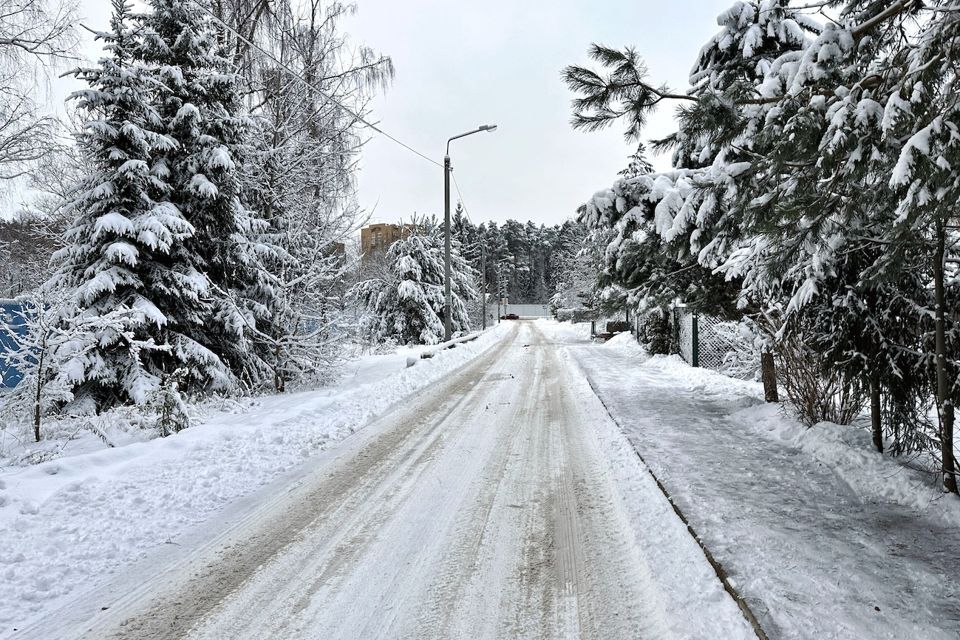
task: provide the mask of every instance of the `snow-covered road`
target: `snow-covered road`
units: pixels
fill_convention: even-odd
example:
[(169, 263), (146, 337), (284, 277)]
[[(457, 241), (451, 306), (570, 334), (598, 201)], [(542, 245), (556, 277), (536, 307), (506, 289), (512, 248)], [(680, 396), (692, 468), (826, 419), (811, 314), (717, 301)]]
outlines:
[(221, 536), (146, 580), (77, 628), (60, 628), (61, 637), (120, 638), (346, 638), (596, 638), (600, 639), (751, 638), (752, 632), (696, 547), (573, 364), (534, 322), (524, 322), (488, 352), (340, 445), (331, 457), (295, 486), (254, 509)]

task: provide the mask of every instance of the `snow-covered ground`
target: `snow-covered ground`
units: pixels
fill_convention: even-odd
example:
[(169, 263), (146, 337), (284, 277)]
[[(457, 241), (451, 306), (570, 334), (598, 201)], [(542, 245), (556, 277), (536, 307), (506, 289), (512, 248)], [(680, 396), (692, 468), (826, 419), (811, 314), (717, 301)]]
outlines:
[(960, 502), (938, 491), (935, 478), (871, 450), (869, 434), (861, 429), (824, 424), (806, 430), (776, 406), (763, 404), (761, 385), (733, 380), (710, 371), (690, 368), (677, 357), (649, 357), (625, 334), (602, 346), (588, 341), (585, 328), (549, 324), (549, 334), (567, 345), (567, 354), (579, 364), (635, 448), (673, 496), (702, 539), (732, 577), (771, 638), (861, 639), (960, 638), (960, 601), (955, 578), (960, 572)]
[(81, 431), (57, 444), (58, 457), (39, 465), (0, 468), (0, 612), (0, 637), (7, 637), (29, 622), (45, 616), (82, 591), (98, 587), (112, 575), (152, 554), (161, 554), (165, 545), (180, 545), (184, 537), (206, 529), (215, 530), (236, 502), (274, 481), (281, 483), (315, 455), (351, 434), (409, 394), (434, 383), (497, 343), (509, 328), (506, 324), (493, 328), (473, 342), (437, 352), (434, 358), (419, 360), (421, 349), (403, 348), (392, 354), (367, 356), (346, 365), (341, 381), (333, 387), (227, 404), (221, 412), (208, 408), (203, 422), (169, 438), (140, 441), (135, 429), (109, 431), (118, 446), (110, 448), (92, 432)]
[(237, 518), (221, 518), (219, 534), (203, 542), (179, 535), (154, 571), (116, 577), (113, 587), (78, 599), (30, 629), (24, 637), (107, 638), (355, 639), (360, 638), (478, 639), (483, 638), (700, 639), (746, 640), (753, 637), (749, 625), (574, 363), (562, 355), (548, 323), (521, 322), (488, 352), (408, 399), (352, 437), (316, 456), (302, 476), (259, 496), (258, 505)]
[(854, 428), (823, 425), (807, 430), (761, 399), (761, 387), (686, 366), (679, 358), (649, 357), (626, 335), (602, 345), (589, 341), (584, 328), (541, 321), (505, 324), (470, 343), (407, 367), (410, 351), (360, 359), (335, 388), (259, 399), (254, 406), (235, 405), (176, 436), (110, 448), (88, 441), (87, 451), (0, 473), (0, 637), (460, 638), (491, 637), (751, 638), (751, 629), (647, 470), (655, 472), (772, 638), (860, 639), (955, 638), (960, 634), (960, 607), (952, 578), (960, 569), (960, 504), (938, 492), (931, 477), (870, 451), (868, 434)]

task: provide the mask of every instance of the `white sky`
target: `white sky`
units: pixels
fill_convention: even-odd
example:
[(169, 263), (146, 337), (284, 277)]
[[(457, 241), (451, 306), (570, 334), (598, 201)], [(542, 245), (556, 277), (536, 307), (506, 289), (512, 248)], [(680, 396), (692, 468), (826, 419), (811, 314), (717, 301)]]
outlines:
[[(617, 47), (632, 45), (645, 57), (654, 79), (685, 89), (687, 75), (701, 46), (717, 31), (715, 16), (733, 4), (732, 0), (485, 0), (479, 3), (444, 0), (359, 0), (359, 12), (348, 28), (354, 39), (392, 56), (397, 71), (393, 87), (373, 104), (383, 128), (426, 154), (441, 159), (446, 138), (487, 122), (499, 124), (499, 131), (453, 142), (451, 156), (467, 207), (474, 221), (516, 219), (555, 224), (573, 215), (577, 206), (599, 189), (610, 185), (634, 149), (624, 141), (620, 128), (598, 133), (574, 132), (569, 125), (571, 95), (559, 77), (567, 64), (586, 62), (587, 47), (594, 41)], [(442, 171), (386, 140), (374, 139), (366, 147), (360, 183), (361, 204), (376, 209), (375, 218), (390, 221), (414, 212), (442, 214)], [(671, 108), (664, 109), (650, 122), (650, 138), (671, 132)]]
[[(610, 185), (634, 148), (623, 140), (621, 127), (598, 133), (574, 132), (569, 125), (571, 95), (559, 77), (565, 65), (584, 62), (591, 41), (617, 47), (634, 45), (647, 61), (652, 78), (682, 89), (699, 48), (717, 29), (715, 16), (732, 4), (732, 0), (498, 0), (458, 2), (454, 0), (358, 0), (359, 13), (344, 25), (355, 40), (393, 57), (397, 75), (391, 88), (373, 102), (375, 120), (394, 136), (441, 162), (446, 138), (487, 123), (499, 124), (498, 132), (477, 135), (452, 143), (451, 152), (456, 175), (473, 221), (514, 219), (554, 224), (574, 215), (576, 207), (599, 189)], [(374, 220), (392, 221), (418, 214), (442, 213), (442, 170), (377, 135), (365, 147), (359, 184), (361, 205), (374, 212)], [(93, 28), (105, 29), (109, 14), (108, 0), (82, 0), (83, 23)], [(652, 117), (648, 134), (652, 139), (672, 131), (670, 107)]]

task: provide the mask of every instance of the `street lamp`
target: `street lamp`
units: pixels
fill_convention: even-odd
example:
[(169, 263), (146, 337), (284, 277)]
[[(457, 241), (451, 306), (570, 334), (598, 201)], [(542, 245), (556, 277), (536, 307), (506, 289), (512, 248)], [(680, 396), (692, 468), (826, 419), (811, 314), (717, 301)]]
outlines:
[(497, 129), (497, 125), (482, 125), (474, 130), (451, 137), (447, 140), (444, 162), (444, 222), (445, 242), (444, 257), (445, 261), (444, 278), (445, 303), (444, 310), (444, 341), (450, 341), (452, 334), (451, 320), (452, 306), (451, 283), (451, 232), (450, 209), (450, 180), (451, 164), (449, 152), (450, 143), (454, 140), (481, 132), (492, 132)]

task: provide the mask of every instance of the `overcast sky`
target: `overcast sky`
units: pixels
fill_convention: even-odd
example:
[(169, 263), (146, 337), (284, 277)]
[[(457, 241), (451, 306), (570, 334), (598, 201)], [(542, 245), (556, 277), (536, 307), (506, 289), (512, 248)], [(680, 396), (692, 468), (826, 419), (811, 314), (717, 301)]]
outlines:
[[(599, 189), (611, 184), (633, 149), (624, 140), (620, 129), (597, 133), (574, 132), (569, 125), (571, 95), (560, 79), (560, 71), (568, 64), (586, 62), (586, 50), (592, 41), (617, 47), (632, 45), (645, 57), (654, 78), (685, 89), (687, 75), (702, 44), (717, 31), (716, 15), (731, 5), (733, 0), (485, 0), (479, 3), (444, 0), (359, 0), (359, 11), (348, 27), (355, 39), (392, 56), (397, 74), (392, 88), (373, 105), (383, 128), (424, 153), (441, 159), (446, 138), (487, 122), (500, 125), (497, 133), (476, 135), (453, 143), (450, 153), (468, 210), (475, 221), (515, 219), (555, 223), (573, 215), (577, 206)], [(360, 181), (361, 204), (376, 209), (375, 217), (390, 221), (412, 213), (442, 213), (442, 171), (384, 139), (373, 139), (365, 150)], [(666, 109), (651, 121), (650, 137), (671, 132), (671, 109)]]
[[(599, 189), (610, 185), (633, 149), (624, 141), (620, 128), (598, 133), (574, 132), (569, 125), (571, 95), (560, 80), (560, 71), (568, 64), (586, 62), (586, 50), (592, 41), (616, 47), (632, 45), (645, 57), (654, 79), (685, 89), (688, 72), (700, 47), (717, 29), (715, 16), (732, 4), (732, 0), (491, 0), (464, 2), (451, 0), (357, 0), (359, 13), (344, 25), (355, 40), (393, 57), (397, 75), (391, 89), (374, 101), (374, 116), (382, 128), (431, 157), (441, 161), (446, 138), (488, 122), (500, 125), (497, 133), (476, 135), (453, 143), (451, 150), (456, 176), (473, 221), (514, 219), (556, 224), (573, 215), (577, 206)], [(418, 214), (442, 213), (442, 170), (377, 135), (365, 147), (359, 184), (361, 205), (374, 211), (375, 220), (392, 221)], [(92, 27), (105, 28), (110, 4), (105, 0), (83, 0), (84, 22)], [(651, 119), (649, 138), (672, 131), (669, 107)]]

